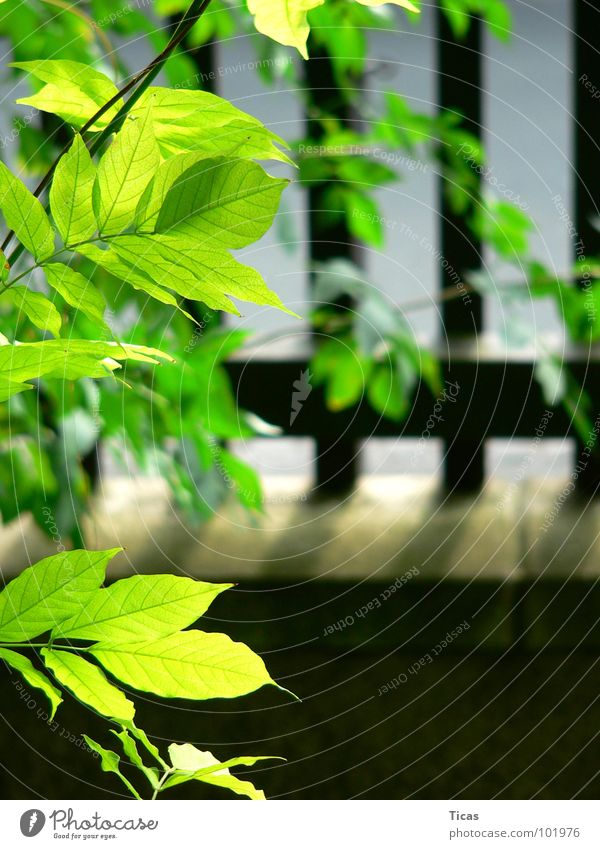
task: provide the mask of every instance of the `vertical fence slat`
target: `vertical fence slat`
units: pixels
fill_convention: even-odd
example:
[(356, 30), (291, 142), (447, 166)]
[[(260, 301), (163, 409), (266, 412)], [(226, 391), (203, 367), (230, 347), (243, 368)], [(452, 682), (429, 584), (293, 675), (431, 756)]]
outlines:
[[(321, 133), (318, 117), (320, 113), (337, 116), (343, 123), (349, 119), (348, 109), (337, 88), (330, 59), (313, 45), (309, 51), (310, 58), (305, 65), (305, 75), (308, 97), (307, 136), (318, 144)], [(342, 433), (332, 433), (331, 438), (327, 439), (322, 438), (316, 441), (316, 492), (321, 495), (333, 495), (347, 491), (354, 485), (358, 472), (358, 455), (359, 445), (353, 440), (344, 439)], [(308, 189), (308, 217), (309, 255), (311, 263), (321, 262), (342, 258), (358, 263), (359, 254), (343, 218), (333, 226), (323, 227), (320, 211), (326, 209), (324, 194), (326, 187), (322, 184), (316, 184)], [(347, 309), (350, 303), (342, 298), (338, 305), (341, 310)]]
[[(481, 138), (482, 112), (482, 68), (481, 47), (482, 35), (480, 19), (474, 18), (465, 39), (457, 42), (444, 15), (438, 6), (437, 15), (438, 74), (438, 101), (440, 109), (453, 110), (464, 116), (466, 128), (477, 138)], [(451, 210), (440, 182), (440, 239), (442, 255), (445, 259), (446, 271), (442, 271), (442, 288), (456, 289), (456, 273), (462, 278), (466, 272), (476, 270), (481, 267), (481, 244), (470, 234), (465, 219)], [(484, 446), (462, 440), (459, 435), (453, 442), (445, 444), (444, 481), (447, 489), (453, 491), (470, 491), (481, 487), (484, 477)], [(482, 302), (478, 296), (471, 296), (470, 303), (460, 298), (443, 303), (443, 331), (450, 337), (467, 337), (477, 334), (482, 328)], [(470, 393), (471, 387), (461, 387), (461, 392)]]
[[(598, 139), (598, 130), (600, 126), (600, 24), (600, 0), (574, 0), (574, 45), (575, 63), (573, 85), (573, 97), (575, 116), (575, 165), (574, 174), (575, 232), (573, 250), (581, 272), (580, 285), (585, 289), (588, 285), (589, 263), (600, 254), (600, 233), (597, 228), (600, 214), (600, 180), (599, 176), (600, 146)], [(579, 438), (577, 444), (577, 461), (586, 464), (577, 481), (579, 490), (600, 494), (600, 460), (598, 443), (595, 452), (588, 458), (583, 452), (585, 445)], [(597, 395), (596, 386), (588, 385), (588, 393), (594, 399)], [(594, 402), (591, 413), (593, 421), (599, 411), (598, 404)]]

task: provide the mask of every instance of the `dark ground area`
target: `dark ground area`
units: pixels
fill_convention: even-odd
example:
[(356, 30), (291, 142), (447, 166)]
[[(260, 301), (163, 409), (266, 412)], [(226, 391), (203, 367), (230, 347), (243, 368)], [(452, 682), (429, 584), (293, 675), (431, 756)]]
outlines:
[[(415, 636), (417, 620), (390, 625), (391, 608), (329, 638), (323, 637), (323, 622), (338, 621), (330, 606), (321, 607), (311, 590), (312, 611), (283, 627), (255, 618), (262, 614), (285, 616), (285, 605), (279, 593), (260, 593), (249, 606), (245, 593), (231, 593), (229, 602), (221, 601), (211, 626), (247, 640), (263, 653), (273, 676), (302, 697), (299, 703), (271, 687), (237, 701), (162, 704), (135, 693), (138, 723), (158, 739), (190, 741), (224, 759), (239, 754), (275, 754), (287, 758), (287, 763), (240, 771), (264, 789), (268, 797), (299, 798), (598, 798), (600, 791), (599, 729), (600, 715), (599, 651), (591, 645), (573, 652), (566, 644), (543, 648), (512, 639), (501, 620), (506, 598), (490, 589), (490, 615), (488, 622), (494, 635), (482, 649), (481, 623), (458, 637), (431, 662), (422, 661), (451, 627), (457, 627), (473, 598), (457, 595), (447, 622), (427, 614), (426, 607), (441, 609), (439, 597), (424, 601), (424, 588), (413, 588), (423, 604), (418, 614), (427, 625), (416, 639), (404, 639), (405, 629)], [(61, 728), (53, 733), (19, 697), (15, 676), (3, 669), (0, 684), (3, 693), (0, 790), (1, 798), (108, 798), (122, 789), (113, 777), (100, 772), (98, 762), (64, 735), (87, 733), (106, 746), (114, 745), (104, 724), (69, 698), (56, 715)], [(216, 794), (198, 784), (173, 789), (173, 798), (196, 798)], [(408, 680), (381, 696), (381, 687), (403, 673)], [(284, 599), (301, 611), (302, 599), (288, 589)], [(341, 610), (357, 610), (357, 596), (345, 598)], [(240, 622), (250, 606), (255, 617), (252, 623)], [(273, 645), (268, 636), (277, 632), (280, 645)], [(45, 709), (42, 696), (34, 693), (37, 705)], [(571, 633), (573, 647), (580, 641)], [(373, 596), (373, 584), (364, 591)]]

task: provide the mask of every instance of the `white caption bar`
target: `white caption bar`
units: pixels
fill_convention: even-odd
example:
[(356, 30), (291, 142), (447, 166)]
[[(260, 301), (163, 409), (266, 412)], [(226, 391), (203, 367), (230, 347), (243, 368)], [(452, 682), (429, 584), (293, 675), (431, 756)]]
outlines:
[(600, 845), (600, 817), (597, 803), (588, 801), (273, 801), (265, 803), (235, 801), (203, 802), (54, 801), (26, 800), (22, 801), (0, 801), (0, 844), (3, 848), (60, 846), (70, 844), (124, 847), (166, 847), (175, 845), (199, 847), (207, 845), (245, 849), (319, 849), (324, 846), (357, 849), (379, 846), (419, 849), (439, 849), (443, 847), (544, 847), (560, 849), (598, 849)]

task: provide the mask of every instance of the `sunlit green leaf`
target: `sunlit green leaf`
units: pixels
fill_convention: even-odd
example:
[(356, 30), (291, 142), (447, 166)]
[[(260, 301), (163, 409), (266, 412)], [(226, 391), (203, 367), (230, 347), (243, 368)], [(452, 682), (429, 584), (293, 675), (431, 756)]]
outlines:
[(257, 118), (242, 111), (226, 100), (211, 93), (199, 90), (171, 89), (151, 87), (142, 96), (130, 113), (135, 117), (141, 115), (148, 104), (152, 103), (152, 115), (155, 135), (162, 154), (166, 159), (174, 154), (194, 152), (210, 156), (230, 156), (243, 159), (251, 158), (274, 159), (289, 162), (288, 157), (275, 145), (288, 146), (282, 139), (263, 126)]
[(293, 315), (281, 302), (277, 295), (267, 287), (259, 272), (238, 262), (226, 252), (212, 247), (198, 247), (185, 237), (156, 235), (150, 236), (123, 235), (112, 240), (112, 245), (119, 256), (134, 268), (149, 276), (159, 285), (170, 288), (184, 297), (204, 301), (209, 307), (239, 314), (227, 295), (255, 303), (275, 306)]
[(9, 381), (22, 382), (44, 376), (72, 380), (84, 377), (103, 378), (119, 367), (118, 361), (129, 360), (154, 364), (158, 363), (160, 359), (173, 360), (169, 355), (156, 349), (143, 346), (112, 342), (70, 339), (60, 339), (34, 343), (12, 344), (0, 345), (0, 372)]
[(131, 642), (172, 634), (192, 624), (204, 613), (219, 594), (233, 585), (229, 584), (211, 584), (182, 577), (167, 575), (137, 575), (117, 581), (107, 588), (98, 590), (87, 602), (78, 614), (61, 624), (54, 632), (54, 638), (63, 637), (98, 641)]
[(166, 194), (156, 222), (156, 232), (189, 237), (203, 244), (236, 248), (244, 247), (260, 238), (271, 225), (278, 206), (281, 193), (288, 181), (270, 177), (259, 164), (248, 161), (238, 161), (219, 158), (200, 161), (179, 176)]
[(53, 219), (64, 242), (67, 246), (83, 241), (92, 236), (96, 228), (96, 221), (92, 205), (92, 192), (96, 176), (96, 170), (87, 149), (80, 136), (76, 135), (68, 152), (62, 156), (57, 165), (50, 190), (50, 202)]
[(193, 699), (232, 698), (249, 693), (267, 684), (274, 684), (267, 671), (261, 658), (243, 644), (234, 642), (226, 635), (193, 630), (182, 632), (154, 640), (136, 643), (98, 644), (92, 647), (91, 652), (108, 672), (122, 682), (136, 689), (169, 698), (174, 697)]
[(107, 564), (121, 549), (117, 548), (105, 551), (90, 551), (82, 550), (63, 552), (51, 556), (24, 570), (19, 576), (12, 580), (0, 594), (0, 641), (13, 642), (28, 640), (54, 628), (57, 624), (77, 613), (103, 581)]
[(0, 209), (5, 219), (7, 226), (14, 231), (17, 238), (34, 257), (39, 262), (49, 257), (54, 252), (54, 234), (49, 220), (40, 202), (19, 179), (12, 174), (4, 163), (0, 162)]
[(104, 250), (94, 243), (78, 247), (78, 252), (92, 260), (96, 264), (133, 288), (146, 293), (156, 300), (174, 307), (178, 309), (178, 301), (172, 294), (161, 287), (140, 270), (122, 260), (112, 248)]
[[(62, 59), (52, 60), (44, 59), (39, 60), (12, 63), (12, 67), (16, 67), (26, 71), (48, 84), (33, 96), (21, 99), (16, 102), (57, 115), (78, 129), (106, 103), (119, 92), (109, 78), (86, 63)], [(123, 101), (119, 100), (96, 121), (92, 129), (97, 130), (104, 128), (115, 116)]]
[(159, 786), (158, 769), (154, 768), (150, 768), (145, 765), (143, 760), (139, 753), (136, 743), (133, 737), (125, 730), (118, 732), (111, 728), (112, 733), (121, 741), (124, 753), (133, 765), (137, 767), (147, 778), (152, 788), (155, 789)]
[(129, 781), (121, 772), (119, 768), (120, 758), (116, 752), (104, 748), (87, 735), (83, 734), (82, 736), (90, 749), (100, 756), (100, 764), (103, 772), (112, 773), (116, 774), (134, 796), (139, 800), (141, 798)]
[(246, 756), (228, 759), (224, 762), (220, 762), (208, 751), (200, 750), (188, 743), (179, 745), (174, 743), (169, 746), (169, 754), (173, 767), (178, 771), (166, 780), (163, 786), (166, 789), (193, 780), (199, 781), (228, 789), (237, 794), (246, 796), (251, 799), (260, 800), (265, 798), (263, 791), (256, 789), (252, 783), (240, 779), (230, 773), (229, 768), (236, 766), (251, 766), (260, 761), (269, 759), (269, 757), (260, 757)]
[(102, 670), (82, 657), (71, 652), (43, 648), (41, 652), (45, 665), (51, 670), (56, 679), (78, 699), (98, 713), (111, 719), (124, 720), (132, 720), (135, 713), (134, 704), (126, 697), (122, 691), (109, 682)]
[(94, 205), (99, 231), (105, 235), (120, 233), (131, 224), (140, 198), (159, 164), (160, 156), (157, 144), (152, 130), (151, 105), (135, 120), (129, 118), (99, 162), (93, 196)]
[(34, 667), (30, 660), (21, 654), (5, 648), (0, 648), (0, 658), (4, 660), (9, 666), (20, 674), (29, 685), (42, 691), (48, 699), (50, 704), (50, 710), (49, 719), (52, 720), (58, 707), (63, 700), (60, 692), (51, 682), (44, 673)]
[(325, 0), (248, 0), (248, 9), (253, 16), (256, 29), (274, 40), (282, 44), (296, 47), (304, 58), (308, 58), (306, 43), (310, 29), (307, 18), (307, 13), (312, 9), (322, 4)]
[(22, 311), (35, 326), (44, 331), (49, 331), (55, 336), (59, 336), (62, 322), (60, 314), (52, 302), (44, 295), (21, 286), (14, 286), (6, 290), (5, 297), (12, 302), (17, 310)]
[(87, 316), (102, 328), (109, 330), (104, 320), (104, 311), (106, 307), (106, 303), (102, 295), (87, 278), (67, 265), (59, 263), (45, 264), (44, 269), (48, 282), (61, 296), (67, 303)]

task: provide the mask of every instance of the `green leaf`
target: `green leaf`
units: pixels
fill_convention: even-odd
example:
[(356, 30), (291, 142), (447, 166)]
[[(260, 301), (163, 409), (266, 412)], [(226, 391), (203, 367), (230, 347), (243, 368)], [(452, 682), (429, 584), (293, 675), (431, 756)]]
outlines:
[(263, 791), (258, 790), (249, 782), (240, 780), (229, 772), (229, 768), (236, 766), (251, 766), (262, 760), (273, 759), (268, 756), (257, 757), (249, 756), (233, 758), (221, 763), (208, 751), (202, 751), (190, 744), (173, 744), (169, 745), (169, 754), (173, 767), (178, 771), (163, 783), (163, 790), (191, 780), (195, 780), (232, 790), (239, 795), (244, 795), (251, 799), (265, 799)]
[(216, 772), (195, 776), (196, 780), (215, 786), (230, 790), (237, 795), (245, 796), (250, 799), (255, 800), (265, 800), (265, 796), (263, 791), (258, 789), (249, 781), (240, 779), (230, 773), (226, 769), (222, 772), (214, 771)]
[(151, 114), (151, 105), (135, 120), (129, 118), (99, 162), (94, 188), (93, 201), (99, 230), (103, 235), (117, 234), (126, 229), (132, 222), (138, 202), (160, 162), (160, 155), (152, 127)]
[(341, 339), (331, 338), (324, 342), (319, 348), (311, 362), (311, 370), (315, 384), (325, 383), (325, 393), (327, 406), (334, 411), (341, 410), (354, 405), (361, 399), (369, 373), (369, 361), (361, 359), (351, 344)]
[(179, 309), (177, 299), (170, 293), (154, 282), (149, 277), (122, 260), (111, 247), (105, 250), (93, 244), (78, 247), (78, 252), (90, 259), (102, 268), (120, 280), (130, 285), (135, 289), (146, 293), (156, 300)]
[(381, 6), (386, 3), (392, 3), (401, 7), (413, 13), (419, 14), (420, 10), (411, 0), (356, 0), (362, 5), (373, 7)]
[(109, 682), (101, 669), (83, 658), (68, 651), (60, 651), (43, 648), (41, 652), (45, 665), (51, 670), (56, 679), (74, 695), (77, 699), (90, 707), (99, 714), (112, 719), (129, 721), (133, 719), (135, 712), (134, 704), (127, 698), (122, 691)]
[(185, 631), (155, 640), (137, 643), (97, 644), (89, 650), (109, 673), (122, 682), (139, 690), (170, 698), (204, 699), (215, 698), (232, 698), (249, 693), (267, 684), (275, 684), (269, 675), (261, 658), (243, 644), (234, 642), (224, 634)]
[(157, 364), (159, 358), (174, 362), (173, 358), (161, 351), (143, 346), (120, 343), (70, 339), (60, 339), (34, 343), (12, 344), (0, 345), (0, 372), (8, 382), (4, 388), (10, 391), (11, 381), (22, 382), (44, 376), (68, 380), (74, 380), (82, 377), (103, 378), (119, 367), (118, 360), (129, 360)]
[(14, 231), (17, 238), (34, 257), (36, 261), (40, 262), (49, 257), (54, 251), (54, 234), (49, 220), (40, 202), (27, 188), (22, 182), (11, 173), (4, 163), (0, 162), (0, 209), (4, 216), (7, 226)]
[(65, 245), (69, 246), (90, 238), (96, 230), (96, 221), (92, 204), (92, 192), (96, 176), (96, 170), (86, 146), (79, 135), (76, 135), (70, 149), (58, 162), (50, 190), (50, 203), (53, 218)]
[(568, 382), (566, 368), (559, 358), (553, 355), (546, 354), (538, 358), (535, 365), (535, 377), (541, 387), (545, 403), (549, 406), (556, 406), (566, 397), (568, 390)]
[(180, 89), (176, 90), (151, 86), (129, 113), (134, 117), (139, 117), (150, 102), (155, 135), (162, 155), (167, 158), (174, 154), (201, 152), (207, 156), (232, 156), (239, 158), (277, 159), (290, 163), (289, 158), (274, 145), (288, 146), (284, 141), (262, 125), (258, 119), (238, 109), (225, 99), (205, 91)]
[(8, 288), (5, 295), (18, 310), (23, 312), (32, 323), (41, 330), (50, 332), (55, 336), (59, 336), (62, 323), (61, 316), (52, 302), (42, 294), (21, 286)]
[(63, 263), (51, 263), (43, 266), (49, 285), (57, 291), (66, 302), (76, 310), (81, 312), (101, 327), (110, 332), (110, 329), (104, 320), (104, 311), (107, 307), (103, 296), (86, 277)]
[(514, 205), (504, 202), (493, 201), (486, 205), (478, 207), (473, 216), (472, 225), (478, 236), (484, 241), (488, 242), (500, 255), (513, 260), (522, 257), (528, 250), (528, 232), (533, 229), (533, 224), (530, 218)]
[(389, 363), (385, 362), (375, 365), (367, 386), (367, 396), (370, 403), (377, 412), (395, 421), (401, 420), (406, 414), (408, 410), (408, 399), (403, 393), (393, 369)]
[(461, 40), (465, 36), (469, 29), (471, 19), (469, 8), (464, 0), (441, 0), (441, 5), (456, 38)]
[(377, 248), (382, 248), (384, 244), (384, 236), (382, 218), (377, 205), (373, 199), (363, 191), (345, 189), (344, 194), (347, 213), (347, 221), (350, 232), (356, 237), (364, 242)]
[(140, 199), (135, 216), (135, 227), (138, 232), (154, 232), (157, 218), (166, 196), (176, 179), (198, 162), (207, 158), (205, 154), (192, 152), (171, 157), (161, 164)]
[(194, 623), (204, 613), (219, 594), (233, 585), (229, 584), (211, 584), (182, 577), (167, 575), (136, 575), (116, 582), (107, 588), (98, 590), (88, 601), (78, 614), (60, 625), (53, 634), (53, 638), (81, 639), (99, 641), (140, 641), (172, 634)]
[(159, 786), (158, 771), (154, 768), (150, 768), (145, 765), (140, 755), (135, 741), (126, 730), (118, 732), (111, 728), (112, 733), (120, 740), (125, 754), (133, 765), (137, 767), (147, 778), (153, 789), (155, 789)]
[(307, 13), (312, 9), (322, 4), (325, 0), (248, 0), (248, 9), (253, 16), (256, 29), (270, 38), (282, 44), (295, 47), (306, 60), (308, 57), (306, 44), (310, 29), (307, 18)]
[(207, 270), (200, 263), (196, 266), (184, 255), (179, 255), (158, 241), (158, 236), (122, 236), (112, 240), (112, 246), (117, 255), (131, 270), (132, 280), (139, 274), (150, 277), (161, 291), (163, 286), (172, 289), (184, 298), (202, 301), (212, 308), (239, 315), (239, 311), (224, 293), (223, 288), (229, 278), (219, 266), (221, 261), (227, 263), (232, 261), (228, 254), (215, 251), (205, 251), (205, 258), (211, 265)]
[(32, 384), (24, 384), (10, 379), (0, 375), (0, 402), (6, 401), (12, 396), (34, 388)]
[(218, 449), (218, 458), (216, 462), (225, 480), (226, 484), (233, 487), (238, 498), (243, 505), (253, 510), (262, 510), (263, 494), (260, 477), (253, 468), (239, 458), (224, 449)]
[(140, 799), (139, 795), (135, 789), (128, 780), (121, 772), (119, 768), (120, 758), (116, 752), (104, 748), (87, 735), (83, 733), (82, 737), (92, 751), (97, 753), (100, 757), (101, 768), (104, 772), (116, 774), (134, 796), (135, 798)]
[(5, 648), (0, 648), (0, 656), (7, 664), (21, 675), (29, 685), (42, 691), (47, 697), (50, 703), (51, 710), (49, 720), (53, 719), (57, 709), (63, 700), (60, 692), (42, 672), (35, 668), (29, 659), (21, 654)]
[(297, 315), (285, 307), (276, 294), (269, 290), (261, 276), (256, 270), (240, 263), (226, 252), (213, 248), (190, 245), (190, 240), (184, 237), (155, 235), (149, 236), (124, 235), (112, 240), (115, 252), (134, 268), (148, 275), (158, 284), (171, 288), (184, 297), (202, 301), (212, 308), (240, 314), (227, 295), (255, 303), (278, 307), (288, 314)]
[(141, 742), (144, 747), (164, 769), (168, 768), (166, 761), (162, 758), (158, 749), (149, 739), (145, 731), (134, 724), (132, 721), (122, 723), (123, 727), (139, 742)]
[(219, 246), (241, 248), (260, 238), (270, 227), (277, 209), (281, 193), (289, 181), (271, 177), (260, 165), (249, 161), (218, 158), (199, 161), (178, 177), (167, 192), (156, 223), (156, 232), (189, 237), (204, 243), (214, 240)]
[(511, 12), (507, 4), (501, 0), (486, 0), (482, 5), (482, 13), (491, 32), (499, 40), (506, 41), (510, 39), (512, 27), (512, 17)]
[(107, 564), (121, 549), (117, 548), (105, 551), (94, 551), (80, 550), (64, 552), (51, 556), (26, 569), (16, 578), (12, 580), (0, 594), (0, 642), (14, 642), (28, 640), (50, 630), (59, 623), (77, 613), (103, 581)]
[[(296, 47), (304, 59), (308, 58), (306, 44), (310, 28), (307, 19), (307, 13), (322, 4), (325, 0), (248, 0), (248, 9), (255, 18), (255, 26), (258, 31), (278, 42), (285, 45)], [(391, 2), (415, 13), (419, 12), (418, 7), (408, 0), (357, 0), (363, 6), (379, 6), (387, 2)]]
[(199, 162), (208, 158), (206, 154), (193, 152), (194, 153), (183, 153), (178, 156), (173, 156), (165, 162), (160, 165), (155, 175), (148, 184), (140, 200), (135, 215), (135, 227), (138, 232), (153, 233), (159, 213), (169, 190), (177, 178)]
[[(108, 77), (93, 68), (88, 64), (64, 59), (56, 60), (38, 60), (12, 63), (12, 67), (21, 68), (47, 84), (32, 97), (18, 99), (17, 103), (30, 106), (57, 115), (67, 122), (79, 128), (119, 91)], [(122, 104), (122, 100), (118, 100), (92, 127), (93, 132), (102, 129), (112, 121)]]

